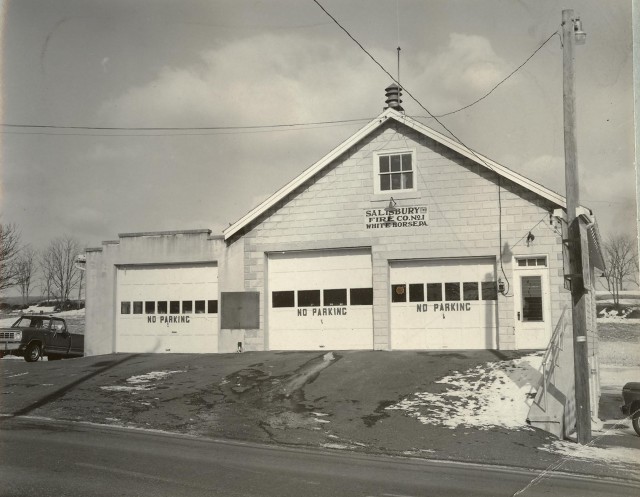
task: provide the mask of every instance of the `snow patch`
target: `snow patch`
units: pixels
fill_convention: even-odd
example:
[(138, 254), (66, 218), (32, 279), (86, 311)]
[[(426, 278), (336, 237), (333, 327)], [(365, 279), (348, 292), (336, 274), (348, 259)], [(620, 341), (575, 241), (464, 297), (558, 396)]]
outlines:
[(186, 372), (182, 370), (178, 370), (176, 371), (155, 371), (140, 375), (129, 377), (126, 381), (129, 385), (104, 386), (100, 387), (102, 390), (109, 391), (126, 391), (131, 392), (155, 390), (155, 385), (151, 384), (153, 381), (162, 379), (173, 374)]
[(443, 393), (419, 392), (385, 409), (402, 411), (424, 424), (442, 425), (454, 429), (459, 426), (466, 426), (487, 429), (494, 426), (500, 426), (512, 429), (529, 429), (526, 420), (541, 374), (542, 353), (535, 353), (512, 361), (493, 362), (445, 377), (436, 382), (449, 386)]
[(144, 385), (145, 386), (139, 385), (137, 386), (105, 386), (99, 387), (103, 390), (108, 391), (120, 391), (124, 392), (143, 391), (151, 390), (155, 387)]
[(56, 316), (61, 317), (80, 316), (84, 316), (85, 314), (85, 309), (83, 308), (81, 309), (76, 309), (65, 311), (59, 312), (55, 314)]
[(27, 313), (41, 314), (40, 313), (46, 314), (50, 314), (54, 312), (55, 308), (55, 306), (45, 306), (31, 305), (30, 307), (22, 311), (26, 314)]
[(311, 414), (316, 417), (315, 418), (311, 418), (316, 422), (321, 423), (330, 423), (330, 421), (322, 418), (329, 415), (325, 413), (315, 412), (311, 412)]
[(162, 379), (173, 374), (186, 372), (183, 370), (176, 370), (174, 371), (157, 371), (151, 372), (141, 375), (131, 377), (126, 380), (128, 383), (135, 384), (140, 384), (149, 383), (152, 381)]
[(354, 447), (345, 444), (333, 443), (324, 443), (320, 445), (325, 448), (338, 449), (347, 449), (352, 448)]
[(540, 450), (565, 456), (566, 458), (579, 459), (611, 464), (636, 464), (640, 459), (640, 449), (624, 447), (598, 447), (587, 445), (582, 445), (568, 441), (555, 440), (551, 444), (540, 447)]

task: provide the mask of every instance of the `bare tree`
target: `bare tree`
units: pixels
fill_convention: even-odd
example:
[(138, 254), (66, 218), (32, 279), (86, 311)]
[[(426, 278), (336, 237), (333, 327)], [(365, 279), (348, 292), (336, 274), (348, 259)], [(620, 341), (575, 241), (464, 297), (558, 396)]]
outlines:
[(607, 268), (604, 277), (606, 278), (608, 289), (613, 298), (615, 306), (619, 306), (620, 296), (620, 292), (624, 289), (625, 283), (633, 282), (637, 279), (638, 263), (638, 258), (635, 241), (629, 235), (617, 235), (610, 236), (604, 244), (605, 263)]
[(40, 274), (41, 272), (40, 281), (40, 290), (42, 294), (46, 296), (47, 301), (51, 300), (53, 292), (53, 279), (45, 263), (44, 264), (43, 254), (40, 254), (39, 262)]
[(41, 258), (41, 265), (43, 272), (44, 281), (50, 281), (52, 292), (61, 302), (68, 300), (71, 291), (79, 282), (81, 271), (76, 267), (75, 262), (76, 258), (81, 252), (81, 248), (79, 242), (74, 238), (67, 235), (54, 239), (43, 252)]
[(15, 262), (20, 250), (20, 232), (16, 224), (4, 224), (0, 223), (0, 292), (16, 285), (16, 267)]
[(20, 290), (24, 304), (28, 305), (30, 290), (31, 289), (35, 273), (37, 268), (36, 263), (37, 253), (32, 247), (26, 246), (20, 253), (15, 262), (16, 273), (16, 283)]

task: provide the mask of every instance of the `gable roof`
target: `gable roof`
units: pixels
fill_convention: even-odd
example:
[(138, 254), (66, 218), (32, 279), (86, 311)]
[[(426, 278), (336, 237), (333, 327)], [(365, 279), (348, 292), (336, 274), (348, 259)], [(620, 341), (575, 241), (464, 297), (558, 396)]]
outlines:
[(389, 108), (382, 113), (295, 178), (223, 231), (225, 241), (231, 237), (271, 208), (293, 191), (331, 164), (335, 159), (382, 126), (391, 119), (411, 128), (421, 134), (464, 156), (481, 166), (493, 171), (499, 175), (531, 191), (561, 207), (566, 209), (566, 201), (565, 197), (537, 183), (474, 151), (452, 139), (405, 115), (393, 109)]

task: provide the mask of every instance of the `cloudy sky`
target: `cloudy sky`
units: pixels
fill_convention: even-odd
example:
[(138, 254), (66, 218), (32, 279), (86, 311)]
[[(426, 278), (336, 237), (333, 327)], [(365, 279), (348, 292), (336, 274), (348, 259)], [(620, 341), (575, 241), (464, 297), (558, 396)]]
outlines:
[[(294, 128), (153, 130), (114, 130), (1, 127), (1, 221), (20, 224), (24, 241), (40, 248), (58, 234), (71, 234), (87, 246), (96, 246), (125, 232), (209, 228), (218, 233), (383, 111), (384, 89), (391, 81), (311, 0), (4, 0), (2, 36), (2, 124), (130, 128), (203, 128), (304, 123)], [(475, 101), (527, 59), (560, 25), (562, 8), (573, 8), (582, 19), (588, 44), (576, 48), (578, 147), (582, 202), (596, 212), (602, 234), (636, 233), (636, 202), (633, 139), (631, 0), (320, 0), (323, 5), (388, 69), (396, 73), (396, 46), (402, 46), (401, 82), (433, 115), (447, 113)], [(562, 47), (555, 35), (527, 64), (486, 99), (464, 111), (442, 119), (464, 144), (564, 195), (562, 99)], [(425, 112), (405, 95), (405, 110), (409, 116), (426, 116)], [(432, 119), (418, 119), (438, 130)], [(348, 121), (321, 125), (305, 123)]]

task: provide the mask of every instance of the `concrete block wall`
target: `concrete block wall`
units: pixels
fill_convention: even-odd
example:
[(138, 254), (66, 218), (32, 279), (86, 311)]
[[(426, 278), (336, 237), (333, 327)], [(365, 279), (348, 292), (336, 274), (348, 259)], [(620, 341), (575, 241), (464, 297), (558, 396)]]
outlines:
[[(265, 332), (267, 253), (271, 251), (306, 250), (327, 248), (372, 247), (374, 306), (374, 349), (390, 349), (389, 315), (389, 261), (402, 258), (493, 257), (497, 263), (497, 277), (513, 283), (513, 261), (515, 256), (548, 256), (550, 276), (553, 326), (571, 298), (563, 288), (562, 250), (561, 239), (549, 224), (550, 214), (557, 205), (506, 179), (500, 179), (500, 211), (498, 193), (498, 175), (405, 126), (394, 121), (383, 126), (348, 151), (247, 228), (244, 235), (245, 247), (244, 281), (246, 289), (263, 292), (259, 330), (246, 341), (247, 350), (262, 350), (268, 347)], [(374, 194), (374, 151), (416, 150), (415, 192)], [(398, 207), (426, 205), (429, 210), (429, 227), (366, 230), (364, 218), (365, 209), (386, 207), (392, 195)], [(514, 333), (514, 301), (509, 295), (498, 297), (499, 349), (516, 348)], [(526, 236), (530, 230), (535, 237), (534, 242), (527, 247)], [(499, 229), (501, 211), (502, 237)], [(501, 251), (503, 274), (499, 263)]]

